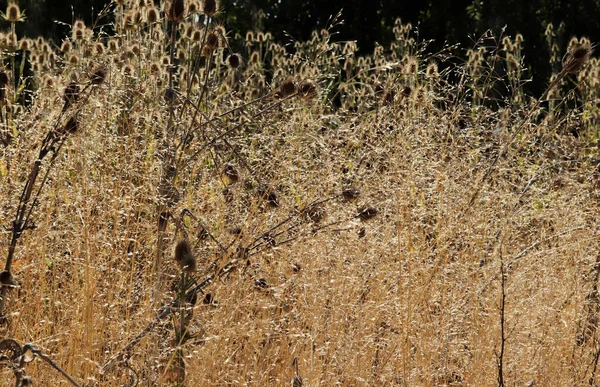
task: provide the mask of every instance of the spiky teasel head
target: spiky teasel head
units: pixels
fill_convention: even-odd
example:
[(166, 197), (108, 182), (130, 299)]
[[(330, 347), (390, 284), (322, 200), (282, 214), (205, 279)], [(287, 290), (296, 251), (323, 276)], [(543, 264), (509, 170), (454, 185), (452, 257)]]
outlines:
[(203, 0), (202, 3), (202, 10), (205, 15), (209, 17), (213, 16), (217, 13), (218, 9), (218, 4), (217, 0)]
[(147, 22), (152, 24), (158, 22), (160, 18), (159, 13), (157, 9), (153, 7), (151, 7), (146, 10), (146, 18)]
[(164, 9), (165, 13), (170, 21), (176, 23), (182, 22), (185, 18), (185, 14), (186, 10), (185, 0), (173, 0), (165, 2)]
[(90, 83), (96, 85), (102, 84), (106, 78), (107, 70), (106, 66), (102, 65), (99, 65), (94, 68), (90, 74)]
[(279, 93), (282, 98), (284, 98), (291, 95), (295, 93), (297, 89), (292, 77), (288, 77), (280, 84), (279, 89)]
[(593, 50), (592, 46), (590, 42), (586, 40), (583, 40), (573, 45), (573, 46), (566, 56), (563, 60), (563, 72), (571, 74), (577, 74), (584, 66), (588, 61)]
[(227, 65), (233, 69), (234, 69), (238, 68), (241, 64), (242, 60), (240, 55), (236, 53), (234, 53), (227, 57), (226, 62), (227, 60)]
[(206, 43), (205, 47), (209, 50), (214, 50), (218, 47), (219, 43), (219, 38), (218, 34), (213, 31), (207, 35), (206, 39)]
[(306, 80), (302, 81), (298, 87), (298, 94), (302, 97), (308, 99), (313, 98), (317, 93), (316, 89), (317, 91), (316, 83), (313, 81), (309, 79), (304, 79)]
[(5, 20), (10, 21), (8, 22), (14, 23), (22, 20), (23, 19), (19, 6), (14, 2), (10, 2), (7, 7), (6, 14), (2, 16), (4, 16)]
[(176, 246), (174, 256), (175, 260), (179, 265), (182, 270), (189, 273), (195, 272), (197, 268), (197, 261), (195, 256), (193, 253), (192, 248), (188, 240), (184, 239), (179, 242)]

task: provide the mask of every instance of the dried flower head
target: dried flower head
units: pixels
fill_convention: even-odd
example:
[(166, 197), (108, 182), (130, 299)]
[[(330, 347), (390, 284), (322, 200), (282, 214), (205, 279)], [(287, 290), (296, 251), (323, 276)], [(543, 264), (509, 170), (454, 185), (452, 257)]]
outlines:
[(153, 7), (149, 8), (148, 8), (146, 12), (146, 18), (149, 24), (150, 23), (154, 23), (158, 22), (159, 18), (159, 13), (157, 9)]
[(21, 13), (18, 5), (14, 2), (9, 4), (7, 8), (6, 13), (4, 16), (5, 19), (10, 22), (13, 23), (17, 22), (21, 20)]
[(188, 272), (192, 272), (196, 271), (197, 267), (197, 261), (192, 251), (189, 241), (184, 239), (179, 242), (176, 246), (174, 256), (175, 260), (179, 265), (182, 270)]
[(563, 71), (570, 74), (577, 74), (584, 66), (588, 61), (592, 52), (592, 47), (590, 43), (585, 42), (576, 44), (567, 54), (563, 61)]
[(239, 54), (235, 53), (227, 57), (227, 63), (230, 67), (234, 69), (239, 67), (241, 63), (241, 58)]
[(295, 93), (296, 91), (296, 86), (294, 82), (293, 81), (292, 77), (288, 77), (280, 84), (279, 91), (281, 97), (286, 97)]
[(98, 65), (100, 66), (95, 67), (90, 74), (90, 80), (91, 84), (96, 84), (94, 85), (102, 84), (104, 81), (106, 77), (107, 70), (106, 66), (102, 65)]
[(218, 46), (219, 42), (219, 38), (217, 34), (215, 32), (211, 32), (207, 35), (206, 40), (206, 47), (211, 50), (215, 50)]
[(217, 11), (218, 7), (218, 4), (216, 0), (204, 0), (202, 6), (202, 10), (205, 15), (209, 17), (211, 17), (215, 15)]
[(184, 0), (172, 0), (165, 3), (165, 13), (170, 21), (175, 23), (182, 22), (185, 17), (186, 8)]

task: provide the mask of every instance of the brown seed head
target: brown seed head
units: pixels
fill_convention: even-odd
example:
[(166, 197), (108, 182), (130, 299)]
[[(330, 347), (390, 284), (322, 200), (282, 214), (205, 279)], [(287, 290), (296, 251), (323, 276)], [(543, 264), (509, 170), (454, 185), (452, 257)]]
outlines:
[(234, 69), (239, 67), (241, 63), (241, 58), (239, 54), (235, 53), (227, 57), (227, 63), (230, 67)]
[(107, 71), (107, 70), (106, 66), (102, 65), (98, 65), (100, 66), (95, 67), (91, 73), (90, 76), (90, 80), (91, 84), (93, 84), (98, 85), (103, 83), (105, 79)]
[(10, 4), (9, 4), (6, 11), (5, 18), (8, 21), (12, 23), (19, 21), (21, 17), (21, 15), (19, 7), (16, 3), (12, 3)]
[(183, 21), (185, 17), (185, 13), (186, 9), (185, 0), (173, 0), (165, 3), (165, 13), (170, 21), (177, 23)]
[(210, 32), (207, 37), (206, 40), (206, 47), (211, 50), (215, 50), (218, 47), (219, 39), (218, 35), (214, 32)]
[(218, 7), (217, 1), (215, 0), (204, 0), (202, 6), (202, 10), (205, 15), (209, 17), (210, 17), (214, 16), (217, 11)]
[(582, 69), (589, 59), (592, 52), (592, 46), (588, 43), (579, 43), (571, 50), (563, 60), (563, 71), (567, 73), (573, 74), (577, 74)]
[(296, 86), (291, 77), (287, 77), (280, 85), (279, 90), (281, 97), (286, 97), (295, 93), (296, 91)]
[(196, 270), (197, 263), (190, 244), (187, 239), (182, 240), (176, 245), (174, 257), (176, 262), (178, 263), (181, 269), (188, 272), (192, 272)]
[(153, 7), (149, 8), (148, 8), (146, 12), (146, 16), (148, 23), (154, 23), (158, 22), (159, 18), (159, 13), (157, 9)]

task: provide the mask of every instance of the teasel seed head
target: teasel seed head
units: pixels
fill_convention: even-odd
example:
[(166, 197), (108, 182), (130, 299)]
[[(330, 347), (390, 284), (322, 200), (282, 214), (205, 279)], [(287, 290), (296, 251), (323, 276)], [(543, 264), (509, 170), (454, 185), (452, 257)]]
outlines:
[(13, 2), (8, 5), (6, 12), (5, 17), (5, 19), (13, 24), (21, 19), (21, 13), (19, 7), (16, 3)]
[(296, 93), (296, 86), (294, 82), (293, 81), (292, 77), (288, 77), (280, 84), (279, 91), (280, 94), (283, 98), (293, 94)]
[(186, 9), (185, 2), (184, 0), (173, 0), (165, 3), (165, 13), (170, 21), (173, 22), (178, 23), (183, 21), (185, 17), (185, 13)]
[(234, 69), (238, 68), (241, 64), (241, 58), (239, 54), (235, 53), (230, 55), (227, 58), (227, 63), (230, 67)]
[(586, 42), (576, 44), (568, 53), (563, 62), (563, 71), (570, 74), (577, 74), (584, 66), (588, 61), (592, 52), (592, 45)]
[(98, 65), (100, 66), (95, 67), (91, 73), (90, 76), (90, 80), (91, 84), (97, 85), (101, 84), (105, 81), (107, 70), (106, 66), (102, 65)]
[(146, 14), (146, 18), (149, 24), (150, 23), (155, 23), (159, 21), (159, 14), (158, 10), (154, 7), (151, 7), (147, 9)]
[(181, 269), (187, 272), (195, 272), (197, 264), (196, 259), (192, 251), (192, 247), (187, 239), (182, 240), (176, 245), (174, 257), (176, 262), (178, 263)]
[(219, 38), (217, 34), (214, 32), (210, 32), (206, 38), (206, 47), (211, 50), (215, 50), (218, 46), (219, 42)]
[(218, 9), (218, 4), (216, 0), (203, 0), (202, 9), (203, 12), (206, 16), (211, 17), (215, 15)]

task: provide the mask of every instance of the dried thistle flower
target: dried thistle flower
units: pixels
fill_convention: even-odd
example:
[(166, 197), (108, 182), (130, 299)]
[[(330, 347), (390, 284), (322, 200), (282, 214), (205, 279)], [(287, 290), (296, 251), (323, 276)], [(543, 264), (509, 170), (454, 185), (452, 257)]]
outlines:
[(21, 13), (18, 5), (14, 2), (9, 4), (7, 8), (6, 13), (4, 16), (5, 19), (10, 22), (13, 23), (17, 22), (21, 20)]
[(93, 69), (93, 70), (90, 75), (90, 80), (91, 84), (98, 85), (103, 83), (106, 77), (107, 70), (106, 66), (102, 65), (100, 65)]
[(215, 15), (217, 11), (218, 7), (218, 4), (216, 0), (204, 0), (202, 6), (202, 10), (205, 15), (209, 17), (211, 17)]
[(215, 50), (218, 46), (219, 42), (219, 38), (217, 34), (214, 32), (210, 32), (206, 38), (206, 47), (210, 50)]
[(179, 241), (175, 248), (174, 258), (182, 270), (188, 272), (192, 272), (196, 271), (197, 267), (197, 262), (195, 257), (193, 253), (191, 245), (187, 239)]
[(588, 61), (592, 52), (592, 45), (586, 42), (584, 43), (579, 43), (572, 49), (571, 49), (563, 60), (563, 72), (571, 74), (577, 74), (584, 66)]
[(149, 24), (150, 23), (154, 23), (158, 22), (159, 18), (159, 13), (157, 9), (153, 7), (149, 8), (148, 8), (146, 12), (146, 18)]
[(241, 63), (241, 58), (239, 54), (235, 53), (227, 57), (227, 63), (231, 68), (235, 69), (239, 67)]
[(184, 21), (186, 8), (184, 0), (172, 0), (169, 2), (165, 2), (165, 13), (170, 21), (176, 23)]
[(281, 97), (286, 97), (295, 93), (296, 91), (296, 86), (293, 81), (292, 77), (288, 77), (280, 84), (279, 91)]

